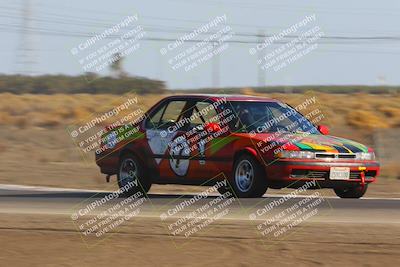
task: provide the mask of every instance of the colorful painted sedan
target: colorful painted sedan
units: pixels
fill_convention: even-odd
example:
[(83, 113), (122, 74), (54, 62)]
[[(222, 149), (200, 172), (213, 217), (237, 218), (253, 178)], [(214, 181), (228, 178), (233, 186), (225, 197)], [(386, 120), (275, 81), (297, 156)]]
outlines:
[[(223, 95), (175, 95), (163, 99), (155, 105), (139, 120), (127, 125), (109, 127), (102, 138), (103, 149), (96, 153), (96, 161), (101, 170), (108, 178), (112, 175), (117, 175), (118, 184), (122, 188), (137, 181), (141, 191), (147, 192), (153, 184), (211, 185), (220, 181), (226, 181), (226, 187), (219, 188), (220, 194), (229, 191), (241, 198), (260, 197), (265, 194), (267, 188), (298, 188), (312, 181), (314, 185), (311, 189), (330, 188), (341, 198), (360, 198), (366, 193), (369, 184), (375, 181), (380, 169), (372, 149), (354, 141), (329, 135), (328, 128), (324, 126), (314, 126), (322, 116), (317, 108), (304, 115), (299, 112), (303, 106), (293, 107), (276, 100), (262, 97)], [(129, 190), (130, 194), (137, 192), (138, 188)]]

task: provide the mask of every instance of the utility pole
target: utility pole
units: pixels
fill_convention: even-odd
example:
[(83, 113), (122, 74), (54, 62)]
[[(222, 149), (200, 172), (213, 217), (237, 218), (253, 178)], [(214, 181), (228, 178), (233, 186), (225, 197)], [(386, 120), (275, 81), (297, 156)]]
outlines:
[(22, 4), (21, 9), (21, 14), (22, 18), (21, 25), (20, 39), (16, 53), (16, 72), (22, 74), (33, 74), (33, 67), (36, 63), (33, 57), (33, 52), (32, 41), (31, 37), (30, 32), (32, 25), (32, 11), (31, 0), (22, 0), (21, 3)]
[[(258, 78), (258, 85), (259, 87), (263, 87), (266, 86), (266, 79), (265, 70), (262, 69), (260, 65), (257, 64)], [(259, 49), (257, 52), (258, 63), (259, 61), (263, 62), (262, 64), (264, 64), (265, 63), (262, 61), (266, 54), (266, 48), (265, 48), (260, 51)], [(266, 36), (263, 30), (260, 30), (258, 36), (259, 37), (258, 44), (259, 44), (263, 43), (266, 37)]]
[(214, 49), (214, 53), (212, 61), (212, 84), (213, 88), (218, 88), (219, 86), (220, 79), (219, 60), (219, 53), (216, 53), (216, 48), (218, 48), (218, 43), (216, 42), (213, 43)]

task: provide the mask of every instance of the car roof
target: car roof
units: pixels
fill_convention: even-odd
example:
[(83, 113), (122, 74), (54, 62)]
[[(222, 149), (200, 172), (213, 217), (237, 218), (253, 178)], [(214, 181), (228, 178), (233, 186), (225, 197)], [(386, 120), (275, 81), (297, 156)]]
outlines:
[(226, 101), (245, 101), (266, 102), (279, 102), (278, 100), (266, 97), (259, 96), (241, 95), (218, 94), (217, 94), (180, 94), (176, 95), (173, 95), (166, 98), (172, 98), (187, 99), (191, 98), (192, 99), (209, 99), (215, 101), (221, 100), (222, 99), (226, 99)]

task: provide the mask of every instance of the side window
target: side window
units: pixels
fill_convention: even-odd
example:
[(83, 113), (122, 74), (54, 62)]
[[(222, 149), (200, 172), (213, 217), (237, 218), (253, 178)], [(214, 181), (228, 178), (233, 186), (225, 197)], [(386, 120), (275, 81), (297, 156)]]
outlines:
[(193, 127), (206, 123), (215, 122), (219, 122), (218, 115), (217, 117), (217, 112), (212, 104), (207, 102), (197, 102), (194, 107), (191, 123), (192, 128)]
[(155, 128), (159, 127), (162, 114), (163, 114), (166, 107), (166, 106), (165, 102), (160, 108), (147, 119), (145, 127), (148, 129)]
[(185, 107), (186, 101), (173, 101), (169, 102), (161, 119), (161, 124), (175, 123), (178, 122), (179, 118), (184, 107)]
[(150, 129), (151, 128), (157, 128), (159, 126), (161, 117), (165, 109), (166, 105), (164, 103), (164, 105), (146, 121), (146, 128)]
[(178, 122), (180, 116), (182, 111), (186, 104), (186, 101), (171, 101), (166, 103), (162, 106), (154, 113), (150, 116), (146, 122), (146, 127), (147, 129), (156, 128), (160, 128), (164, 129)]
[[(312, 130), (313, 126), (310, 122), (303, 117), (295, 115), (291, 115), (279, 120), (272, 126), (277, 127), (282, 129), (283, 128), (287, 131), (296, 132), (300, 131), (302, 132), (306, 132)], [(269, 108), (275, 118), (281, 118), (290, 107), (276, 106), (275, 107), (271, 106)]]
[[(279, 125), (277, 126), (285, 127), (289, 126), (293, 123), (290, 119), (290, 118), (287, 117), (282, 119), (277, 120), (274, 124), (274, 126)], [(282, 115), (284, 115), (284, 112), (280, 109), (276, 107), (268, 106), (270, 107), (268, 107), (271, 112), (272, 113), (274, 118), (281, 118)]]

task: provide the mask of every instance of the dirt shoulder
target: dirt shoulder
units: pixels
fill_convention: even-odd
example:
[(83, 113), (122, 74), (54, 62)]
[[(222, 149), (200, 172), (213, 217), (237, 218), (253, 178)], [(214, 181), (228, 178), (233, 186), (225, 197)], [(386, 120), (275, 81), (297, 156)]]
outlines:
[[(127, 225), (117, 233), (110, 233), (106, 240), (92, 247), (87, 247), (67, 216), (31, 215), (14, 215), (0, 214), (0, 237), (2, 241), (0, 256), (3, 266), (124, 266), (128, 265), (139, 266), (291, 266), (315, 266), (319, 265), (334, 266), (398, 266), (400, 262), (398, 237), (400, 233), (400, 227), (392, 225), (377, 225), (335, 224), (306, 224), (285, 240), (273, 241), (267, 246), (262, 244), (246, 222), (220, 221), (202, 236), (191, 238), (184, 247), (177, 248), (170, 236), (166, 235), (165, 231), (159, 221), (141, 218), (135, 221), (135, 226)], [(364, 234), (367, 227), (369, 234)]]

